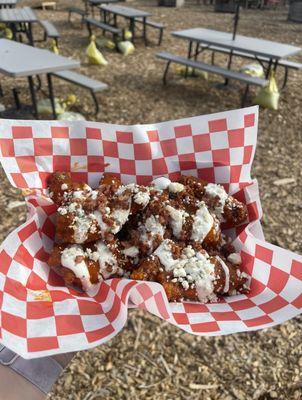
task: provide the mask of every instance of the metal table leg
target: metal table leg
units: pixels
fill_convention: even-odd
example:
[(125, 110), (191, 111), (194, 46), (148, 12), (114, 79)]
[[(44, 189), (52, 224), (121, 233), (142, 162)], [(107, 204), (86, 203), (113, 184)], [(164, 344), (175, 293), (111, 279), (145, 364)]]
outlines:
[(38, 119), (39, 119), (37, 107), (37, 105), (35, 93), (35, 89), (34, 85), (33, 78), (32, 76), (28, 76), (28, 80), (31, 97), (33, 108), (33, 113), (35, 118)]
[(49, 94), (49, 98), (51, 103), (53, 115), (53, 117), (56, 121), (57, 117), (55, 106), (55, 102), (53, 88), (51, 75), (49, 72), (47, 75), (47, 79)]
[(29, 44), (32, 46), (34, 46), (33, 36), (32, 31), (32, 24), (30, 23), (28, 23), (28, 27), (27, 34), (29, 40)]
[[(193, 43), (192, 41), (189, 41), (188, 54), (187, 58), (190, 59), (191, 59), (192, 55), (192, 51)], [(188, 66), (186, 66), (185, 74), (185, 78), (187, 78), (188, 74)]]
[(135, 36), (135, 22), (134, 18), (130, 18), (130, 21), (129, 28), (132, 34), (132, 42), (134, 42)]
[(146, 21), (146, 17), (143, 17), (143, 36), (145, 45), (146, 47), (148, 43), (147, 42), (147, 30)]

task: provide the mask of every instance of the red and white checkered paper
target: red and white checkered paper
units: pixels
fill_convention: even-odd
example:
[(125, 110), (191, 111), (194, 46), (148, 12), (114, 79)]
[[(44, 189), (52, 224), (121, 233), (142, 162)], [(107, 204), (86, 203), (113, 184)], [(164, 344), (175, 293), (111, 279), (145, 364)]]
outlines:
[[(244, 109), (150, 125), (120, 126), (93, 122), (27, 121), (0, 120), (1, 163), (12, 185), (20, 188), (33, 189), (26, 199), (29, 211), (27, 222), (8, 235), (0, 249), (0, 341), (25, 358), (33, 358), (62, 352), (87, 349), (108, 341), (122, 329), (126, 322), (128, 308), (142, 308), (190, 333), (198, 335), (219, 335), (265, 328), (281, 323), (301, 313), (302, 303), (302, 257), (265, 242), (259, 220), (262, 214), (257, 183), (249, 177), (256, 146), (258, 115), (258, 107)], [(250, 294), (224, 298), (219, 303), (201, 304), (190, 302), (169, 304), (162, 286), (156, 283), (135, 281), (127, 279), (114, 279), (103, 282), (93, 297), (65, 287), (63, 281), (47, 266), (47, 256), (52, 246), (55, 233), (54, 217), (57, 207), (43, 195), (47, 178), (52, 171), (71, 171), (74, 179), (86, 181), (95, 187), (104, 171), (116, 174), (126, 183), (133, 182), (148, 184), (155, 177), (165, 175), (174, 180), (180, 173), (197, 175), (209, 181), (223, 184), (230, 193), (248, 205), (249, 223), (234, 230), (225, 227), (226, 231), (236, 237), (235, 243), (243, 258), (243, 269), (252, 277)], [(48, 291), (50, 297), (37, 296), (41, 290)]]

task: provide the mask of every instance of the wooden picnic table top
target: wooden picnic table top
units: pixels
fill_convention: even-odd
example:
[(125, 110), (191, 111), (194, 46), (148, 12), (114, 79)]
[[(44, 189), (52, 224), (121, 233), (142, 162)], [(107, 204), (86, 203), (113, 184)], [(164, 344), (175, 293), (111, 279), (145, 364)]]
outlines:
[(18, 42), (6, 39), (0, 39), (0, 73), (13, 77), (30, 76), (46, 73), (61, 71), (63, 70), (76, 68), (80, 66), (80, 62), (76, 60), (54, 54), (53, 52), (43, 49), (38, 48)]
[(212, 45), (217, 47), (239, 51), (257, 56), (268, 57), (266, 58), (276, 60), (294, 55), (302, 51), (302, 48), (301, 48), (287, 44), (251, 37), (243, 36), (237, 34), (234, 40), (232, 38), (232, 33), (201, 28), (192, 28), (194, 29), (189, 29), (173, 32), (172, 35), (179, 38), (191, 41), (195, 41), (201, 43), (211, 46)]
[(130, 7), (117, 5), (115, 4), (110, 4), (106, 5), (101, 5), (101, 9), (107, 12), (121, 16), (128, 18), (134, 18), (147, 17), (152, 15), (151, 13), (137, 9)]
[(38, 22), (38, 19), (36, 15), (33, 10), (29, 7), (24, 7), (20, 8), (16, 8), (2, 9), (0, 11), (0, 22), (11, 23), (29, 23)]

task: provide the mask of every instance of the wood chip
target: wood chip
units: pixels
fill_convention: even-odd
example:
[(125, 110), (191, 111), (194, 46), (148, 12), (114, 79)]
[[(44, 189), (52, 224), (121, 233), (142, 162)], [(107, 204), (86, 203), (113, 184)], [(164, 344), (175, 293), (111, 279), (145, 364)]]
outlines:
[(274, 181), (273, 184), (276, 186), (281, 186), (294, 183), (297, 181), (293, 178), (282, 178), (284, 179), (279, 179)]

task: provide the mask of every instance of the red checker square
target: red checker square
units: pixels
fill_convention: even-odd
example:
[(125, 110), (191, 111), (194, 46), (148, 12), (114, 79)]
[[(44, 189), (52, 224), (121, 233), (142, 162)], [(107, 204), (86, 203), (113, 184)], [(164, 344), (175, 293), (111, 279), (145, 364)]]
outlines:
[(128, 294), (132, 287), (136, 285), (136, 283), (135, 281), (131, 281), (126, 284), (128, 285), (125, 285), (123, 289), (121, 295), (120, 293), (120, 298), (123, 304), (127, 303), (126, 302), (126, 299)]
[[(71, 299), (71, 295), (68, 293), (64, 292), (60, 290), (58, 290), (52, 289), (50, 293), (53, 302), (57, 302)], [(64, 287), (64, 283), (63, 279), (59, 281), (62, 282), (62, 285), (60, 286)], [(53, 285), (50, 283), (48, 283), (52, 285), (52, 286), (56, 286), (57, 285)], [(51, 270), (50, 272), (52, 272)]]
[(60, 127), (56, 126), (58, 127), (51, 127), (51, 133), (53, 138), (65, 138), (65, 139), (69, 138), (69, 128), (67, 127)]
[(207, 306), (205, 304), (191, 303), (187, 302), (182, 304), (186, 313), (202, 313), (207, 312), (209, 311)]
[(57, 337), (51, 337), (47, 336), (49, 337), (28, 338), (27, 341), (27, 346), (28, 352), (37, 352), (51, 350), (60, 348), (59, 347), (59, 345)]
[(273, 266), (271, 266), (269, 280), (267, 285), (270, 289), (276, 293), (280, 293), (284, 288), (287, 283), (289, 278), (289, 274)]
[(297, 278), (297, 279), (302, 280), (302, 263), (297, 261), (298, 260), (293, 260), (292, 262), (291, 271), (291, 275), (292, 275)]
[(118, 158), (118, 146), (116, 142), (108, 141), (104, 140), (103, 143), (103, 148), (104, 156), (113, 157)]
[(212, 153), (213, 162), (214, 166), (219, 166), (224, 165), (222, 166), (229, 165), (230, 165), (230, 153), (228, 149), (222, 149), (218, 150), (213, 150)]
[(134, 144), (134, 154), (135, 160), (148, 160), (152, 159), (152, 156), (150, 143), (137, 143), (139, 144)]
[(192, 136), (192, 130), (191, 125), (181, 125), (183, 126), (178, 126), (174, 128), (174, 130), (176, 138), (191, 136)]
[(238, 311), (248, 309), (256, 306), (255, 305), (250, 299), (243, 299), (241, 300), (240, 300), (228, 303), (228, 304), (234, 311)]
[(88, 166), (87, 168), (89, 172), (103, 172), (105, 168), (104, 156), (88, 156), (87, 158)]
[(255, 257), (267, 263), (268, 264), (272, 264), (273, 252), (273, 251), (257, 244), (256, 243), (255, 256)]
[(185, 325), (189, 324), (189, 322), (188, 315), (185, 313), (173, 313), (173, 317), (174, 317), (176, 323), (178, 324)]
[(71, 179), (76, 182), (87, 182), (88, 180), (88, 176), (87, 172), (71, 172)]
[(6, 275), (10, 267), (12, 259), (5, 251), (6, 250), (2, 250), (0, 253), (0, 272)]
[[(290, 303), (296, 307), (296, 308), (301, 309), (302, 309), (302, 294), (300, 294), (295, 300)], [(1, 307), (1, 303), (0, 301), (0, 305)]]
[(85, 139), (70, 139), (70, 149), (71, 153), (73, 156), (80, 155), (86, 155), (87, 153), (87, 140)]
[(27, 302), (27, 308), (26, 315), (28, 319), (37, 319), (50, 317), (54, 316), (53, 304), (52, 302), (40, 301), (34, 301), (32, 302)]
[(99, 303), (101, 303), (105, 302), (109, 293), (110, 287), (106, 282), (102, 282), (100, 286), (100, 288), (97, 294), (97, 295), (94, 296), (95, 301)]
[(133, 134), (132, 132), (128, 132), (116, 131), (117, 142), (120, 143), (132, 144), (133, 142)]
[(258, 317), (251, 319), (247, 320), (243, 320), (246, 326), (250, 327), (254, 327), (271, 323), (274, 321), (267, 315), (263, 315), (265, 316)]
[(258, 280), (254, 278), (252, 278), (250, 287), (250, 291), (247, 295), (249, 296), (247, 297), (253, 297), (258, 295), (262, 293), (266, 288), (266, 287), (263, 283)]
[(227, 129), (227, 122), (225, 118), (223, 119), (209, 121), (209, 131), (212, 132), (219, 132), (226, 131)]
[(39, 172), (41, 171), (38, 172), (41, 182), (42, 188), (47, 188), (48, 184), (48, 180), (51, 175), (51, 173), (49, 172)]
[(12, 129), (12, 134), (14, 139), (23, 138), (21, 139), (28, 138), (33, 138), (32, 127), (28, 126), (13, 126)]
[(14, 257), (14, 260), (19, 263), (31, 269), (33, 268), (34, 259), (28, 251), (23, 245), (20, 245)]
[(41, 261), (43, 262), (47, 262), (47, 261), (49, 257), (49, 253), (46, 252), (42, 246), (36, 253), (35, 256), (36, 259)]
[(258, 209), (257, 204), (256, 202), (252, 202), (254, 203), (247, 204), (248, 218), (250, 222), (255, 220), (259, 219), (259, 213)]
[(240, 165), (236, 166), (231, 166), (230, 169), (230, 182), (233, 183), (238, 183), (240, 180), (240, 178), (242, 167), (243, 166)]
[(45, 156), (52, 155), (53, 153), (53, 143), (52, 139), (48, 138), (35, 138), (34, 141), (34, 152), (35, 156)]
[(42, 290), (46, 289), (46, 283), (48, 283), (44, 280), (37, 274), (33, 271), (30, 274), (30, 275), (27, 282), (27, 287), (32, 290)]
[(191, 328), (193, 332), (216, 332), (220, 330), (218, 323), (214, 321), (212, 322), (208, 322), (193, 324), (191, 324)]
[(120, 167), (120, 172), (123, 174), (134, 175), (136, 174), (135, 161), (133, 160), (124, 159), (120, 159), (119, 161)]
[(27, 329), (26, 320), (18, 316), (15, 316), (9, 313), (2, 311), (1, 316), (2, 316), (1, 321), (3, 330), (4, 329), (11, 333), (20, 337), (26, 338), (27, 334)]
[(54, 172), (57, 171), (62, 171), (69, 172), (71, 169), (71, 157), (69, 156), (68, 156), (57, 155), (53, 156), (53, 168)]
[(6, 277), (4, 288), (4, 292), (19, 300), (24, 301), (26, 301), (27, 297), (27, 291), (26, 289), (20, 282), (16, 281), (15, 280), (8, 277)]
[(54, 239), (55, 237), (56, 228), (53, 222), (48, 218), (47, 218), (44, 223), (41, 229), (43, 233), (49, 237), (49, 238)]
[(213, 312), (211, 313), (213, 317), (216, 321), (233, 321), (240, 320), (240, 318), (235, 312), (231, 311), (226, 312), (226, 311), (224, 312)]
[(121, 302), (120, 298), (116, 295), (115, 295), (113, 304), (110, 310), (105, 314), (109, 321), (110, 322), (111, 322), (115, 321), (119, 314), (121, 306)]
[(16, 186), (16, 187), (21, 188), (26, 188), (28, 187), (27, 183), (21, 173), (11, 173), (11, 176)]
[(168, 168), (166, 162), (167, 161), (163, 158), (159, 158), (161, 159), (156, 159), (152, 160), (152, 174), (155, 175), (164, 175), (168, 173)]
[(15, 155), (14, 147), (14, 143), (13, 139), (1, 139), (0, 141), (2, 156), (5, 157), (14, 157)]
[(174, 139), (167, 139), (169, 140), (164, 140), (160, 142), (162, 151), (164, 157), (168, 157), (172, 156), (177, 155), (177, 147), (176, 140)]
[(56, 322), (57, 334), (60, 336), (74, 334), (81, 333), (85, 330), (84, 329), (82, 322), (81, 317), (77, 315), (60, 315), (55, 317)]
[(87, 139), (101, 139), (101, 130), (96, 128), (86, 128), (86, 135)]
[(32, 222), (23, 227), (18, 233), (18, 235), (20, 239), (22, 242), (29, 238), (33, 233), (37, 231), (37, 226), (35, 221), (32, 221)]
[(170, 316), (167, 310), (163, 296), (161, 292), (157, 292), (154, 296), (155, 301), (156, 303), (157, 309), (160, 314), (161, 318), (165, 319), (169, 319)]
[(237, 129), (231, 130), (228, 131), (228, 136), (229, 146), (232, 148), (239, 147), (243, 147), (244, 145), (244, 130), (242, 127), (241, 129)]
[(180, 172), (173, 172), (168, 174), (168, 178), (172, 181), (177, 181), (179, 178), (180, 180), (181, 174)]
[(246, 127), (250, 127), (254, 126), (255, 122), (255, 114), (248, 114), (244, 116), (244, 126)]
[(78, 300), (78, 305), (80, 312), (81, 315), (98, 315), (103, 314), (103, 310), (102, 306), (98, 303), (93, 301), (83, 300)]
[(246, 146), (244, 147), (244, 151), (243, 164), (248, 164), (250, 163), (253, 149), (253, 146), (249, 145), (251, 146)]
[(136, 178), (137, 184), (142, 185), (149, 185), (152, 180), (153, 179), (151, 175), (138, 175)]
[(192, 154), (187, 154), (179, 155), (179, 166), (181, 171), (190, 170), (196, 169), (197, 167), (194, 153), (190, 153)]
[(150, 142), (158, 142), (159, 140), (158, 132), (157, 130), (153, 130), (151, 131), (147, 131), (147, 134)]
[(114, 332), (114, 329), (110, 323), (109, 325), (97, 330), (89, 332), (86, 332), (86, 336), (89, 343), (95, 342), (105, 338), (110, 335)]
[(37, 166), (35, 162), (35, 157), (33, 156), (17, 156), (16, 159), (18, 165), (21, 172), (26, 173), (33, 172), (37, 171)]
[(207, 151), (211, 150), (211, 145), (210, 136), (207, 132), (207, 134), (194, 135), (193, 138), (194, 151), (197, 152)]
[(137, 285), (137, 289), (144, 301), (148, 300), (149, 298), (153, 297), (153, 293), (151, 289), (148, 285), (148, 284), (143, 283), (138, 286)]
[(263, 304), (257, 306), (260, 308), (267, 314), (269, 314), (279, 310), (289, 304), (287, 301), (280, 296), (276, 296), (276, 297), (269, 301)]
[(110, 287), (112, 291), (113, 290), (115, 293), (117, 288), (117, 287), (120, 280), (119, 278), (113, 278), (110, 283)]
[(215, 172), (214, 168), (201, 168), (197, 170), (198, 177), (207, 181), (208, 182), (215, 182)]

